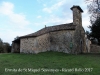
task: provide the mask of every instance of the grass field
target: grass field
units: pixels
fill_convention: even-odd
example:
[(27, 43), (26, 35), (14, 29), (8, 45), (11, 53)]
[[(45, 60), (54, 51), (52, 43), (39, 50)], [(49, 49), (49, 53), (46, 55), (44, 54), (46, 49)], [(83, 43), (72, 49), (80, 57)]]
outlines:
[(7, 54), (0, 54), (0, 75), (100, 75), (100, 54), (88, 54), (72, 55), (63, 53), (55, 52), (44, 52), (46, 53), (32, 54), (15, 54), (11, 53)]

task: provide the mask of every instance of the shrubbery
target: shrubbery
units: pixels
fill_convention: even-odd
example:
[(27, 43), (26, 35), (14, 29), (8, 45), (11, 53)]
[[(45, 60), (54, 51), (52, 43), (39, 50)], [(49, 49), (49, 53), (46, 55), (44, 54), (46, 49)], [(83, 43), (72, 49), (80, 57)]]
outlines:
[(11, 52), (11, 47), (9, 43), (5, 42), (4, 43), (0, 37), (0, 53), (6, 53)]

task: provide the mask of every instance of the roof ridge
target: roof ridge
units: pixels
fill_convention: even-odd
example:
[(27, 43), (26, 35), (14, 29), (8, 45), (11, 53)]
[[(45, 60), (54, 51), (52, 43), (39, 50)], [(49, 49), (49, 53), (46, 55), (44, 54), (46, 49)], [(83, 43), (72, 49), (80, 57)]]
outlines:
[(51, 32), (63, 30), (75, 30), (75, 26), (77, 26), (72, 24), (74, 23), (65, 23), (67, 24), (62, 24), (53, 26), (49, 26), (41, 29), (33, 33), (23, 36), (19, 37), (21, 38), (28, 37), (35, 37), (46, 33)]

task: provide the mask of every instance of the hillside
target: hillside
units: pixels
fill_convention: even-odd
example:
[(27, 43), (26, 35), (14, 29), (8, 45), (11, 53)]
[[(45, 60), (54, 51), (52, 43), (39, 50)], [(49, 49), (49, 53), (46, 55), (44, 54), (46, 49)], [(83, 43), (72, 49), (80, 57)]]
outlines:
[(87, 54), (77, 55), (73, 55), (57, 52), (44, 52), (46, 53), (32, 54), (11, 54), (13, 53), (5, 54), (0, 54), (0, 75), (99, 75), (100, 73), (100, 54)]

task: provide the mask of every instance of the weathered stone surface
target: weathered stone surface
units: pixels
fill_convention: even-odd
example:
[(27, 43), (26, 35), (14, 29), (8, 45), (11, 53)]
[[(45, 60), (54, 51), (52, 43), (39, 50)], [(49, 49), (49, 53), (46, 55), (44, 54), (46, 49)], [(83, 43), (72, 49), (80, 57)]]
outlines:
[[(77, 35), (73, 35), (76, 33), (75, 32), (74, 30), (64, 30), (62, 31), (50, 32), (50, 33), (42, 35), (38, 37), (30, 38), (25, 38), (21, 39), (21, 43), (20, 50), (21, 54), (22, 52), (25, 53), (37, 53), (47, 51), (51, 51), (49, 50), (54, 51), (55, 51), (67, 53), (73, 53), (73, 55), (76, 51), (76, 53), (80, 53), (81, 52), (80, 49), (81, 49), (80, 46), (80, 39), (79, 41), (80, 37), (81, 36), (77, 37), (79, 36), (76, 37), (78, 38), (76, 42), (75, 36)], [(81, 42), (83, 43), (81, 47), (82, 47), (82, 52), (84, 52), (83, 48), (84, 50), (84, 41)], [(70, 46), (72, 43), (72, 49)], [(80, 38), (83, 40), (84, 40), (84, 38)]]
[(88, 53), (90, 53), (90, 48), (91, 42), (88, 38), (86, 34), (85, 36), (86, 42), (86, 48)]
[(76, 8), (73, 8), (72, 12), (73, 10), (73, 24), (76, 25), (80, 25), (81, 27), (82, 23), (82, 19), (81, 15), (82, 11), (81, 13), (80, 10)]
[[(82, 26), (82, 20), (81, 13), (83, 12), (81, 8), (78, 6), (74, 6), (71, 8), (73, 11), (73, 23), (66, 24), (62, 24), (60, 25), (47, 27), (40, 30), (34, 33), (24, 36), (20, 37), (20, 52), (23, 53), (36, 53), (48, 51), (55, 51), (67, 53), (72, 53), (74, 54), (87, 52), (86, 48), (85, 33), (85, 32)], [(15, 42), (17, 41), (16, 39)]]
[(22, 52), (25, 53), (37, 53), (47, 51), (51, 50), (50, 49), (49, 46), (50, 48), (49, 35), (50, 34), (46, 34), (42, 35), (38, 37), (29, 38), (25, 38), (21, 39), (20, 50), (21, 54)]
[(95, 45), (91, 44), (90, 47), (90, 52), (93, 53), (100, 53), (100, 46)]
[(77, 26), (75, 32), (74, 36), (75, 44), (75, 50), (74, 50), (76, 54), (78, 53), (82, 53), (87, 52), (86, 47), (85, 34), (85, 32), (83, 28), (81, 27), (83, 26)]
[(22, 52), (25, 53), (37, 53), (47, 51), (51, 51), (49, 50), (55, 51), (69, 53), (71, 53), (72, 49), (70, 49), (70, 43), (72, 42), (74, 46), (73, 36), (74, 32), (73, 30), (64, 30), (62, 31), (50, 32), (50, 33), (42, 35), (38, 37), (30, 38), (25, 38), (21, 39), (21, 43), (20, 50), (21, 54)]
[(74, 30), (61, 30), (63, 31), (51, 32), (50, 35), (50, 42), (51, 46), (50, 50), (55, 51), (69, 53), (71, 53), (70, 45), (71, 41), (74, 45), (73, 41), (74, 39), (73, 40)]

